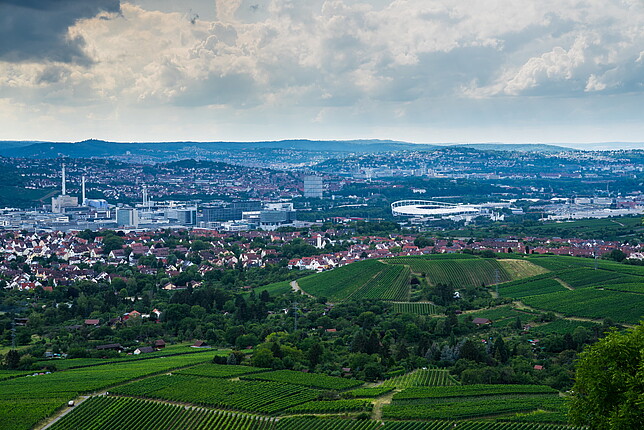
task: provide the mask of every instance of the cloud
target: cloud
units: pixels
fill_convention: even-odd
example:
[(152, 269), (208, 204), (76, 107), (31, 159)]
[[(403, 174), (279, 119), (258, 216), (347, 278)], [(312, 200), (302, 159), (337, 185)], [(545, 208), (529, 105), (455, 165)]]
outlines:
[[(637, 95), (644, 91), (644, 12), (640, 0), (519, 0), (493, 3), (470, 0), (456, 2), (403, 0), (216, 0), (216, 15), (191, 21), (186, 13), (146, 9), (129, 1), (105, 0), (93, 1), (71, 0), (1, 3), (12, 12), (13, 24), (0, 27), (0, 98), (51, 107), (51, 115), (63, 106), (83, 107), (82, 116), (95, 109), (103, 117), (138, 109), (153, 120), (153, 111), (197, 121), (197, 109), (208, 119), (216, 111), (216, 121), (244, 120), (248, 123), (300, 124), (303, 130), (311, 123), (322, 125), (361, 123), (417, 125), (421, 124), (460, 123), (501, 121), (500, 116), (522, 122), (521, 109), (526, 106), (525, 121), (531, 121), (536, 113), (549, 122), (562, 114), (552, 106), (564, 105), (575, 114), (585, 115), (586, 106), (599, 106), (602, 95)], [(24, 27), (31, 16), (43, 21), (41, 37), (30, 36), (26, 30), (15, 30), (18, 24)], [(33, 39), (33, 43), (3, 43), (7, 40)], [(580, 109), (567, 99), (580, 98)], [(120, 13), (105, 21), (105, 12)], [(8, 19), (0, 12), (0, 23)], [(594, 100), (584, 105), (583, 98)], [(614, 97), (611, 106), (620, 102)]]
[(89, 60), (84, 51), (85, 40), (77, 35), (72, 37), (68, 32), (69, 28), (82, 19), (94, 17), (103, 12), (110, 13), (118, 13), (120, 9), (120, 0), (0, 0), (0, 60), (12, 62), (31, 61), (41, 62), (46, 61), (87, 64)]

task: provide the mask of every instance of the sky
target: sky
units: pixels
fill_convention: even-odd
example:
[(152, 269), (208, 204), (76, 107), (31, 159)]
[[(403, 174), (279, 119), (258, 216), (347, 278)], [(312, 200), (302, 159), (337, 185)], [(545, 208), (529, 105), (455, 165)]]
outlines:
[(468, 142), (545, 143), (644, 142), (644, 2), (640, 0), (305, 0), (0, 0), (0, 140), (80, 141), (91, 138), (113, 141), (243, 141), (293, 139), (387, 139), (423, 143)]

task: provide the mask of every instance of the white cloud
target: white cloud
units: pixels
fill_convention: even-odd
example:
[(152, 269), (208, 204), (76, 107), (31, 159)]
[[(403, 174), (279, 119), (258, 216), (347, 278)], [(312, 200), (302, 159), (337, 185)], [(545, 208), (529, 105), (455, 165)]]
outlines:
[(183, 112), (187, 118), (199, 117), (185, 112), (207, 106), (216, 107), (218, 120), (233, 121), (241, 115), (270, 117), (329, 124), (339, 119), (416, 124), (441, 118), (435, 106), (442, 103), (456, 110), (456, 105), (512, 97), (530, 97), (546, 94), (551, 97), (589, 97), (608, 92), (615, 94), (643, 91), (644, 10), (640, 1), (525, 0), (488, 2), (464, 0), (458, 2), (401, 0), (360, 1), (356, 0), (216, 0), (216, 22), (199, 19), (192, 24), (185, 14), (148, 10), (130, 3), (121, 4), (122, 16), (106, 20), (99, 17), (81, 20), (69, 30), (70, 37), (85, 40), (84, 53), (92, 64), (55, 63), (50, 60), (16, 63), (0, 62), (0, 98), (41, 106), (46, 110), (62, 106), (84, 106), (97, 111), (93, 118), (116, 118), (112, 113), (135, 109)]

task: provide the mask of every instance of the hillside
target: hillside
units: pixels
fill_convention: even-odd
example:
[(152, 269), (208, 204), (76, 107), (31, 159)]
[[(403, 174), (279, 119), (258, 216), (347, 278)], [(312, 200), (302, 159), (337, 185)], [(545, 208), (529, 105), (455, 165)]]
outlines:
[(397, 257), (381, 260), (367, 260), (343, 266), (334, 270), (308, 276), (299, 280), (299, 285), (305, 292), (318, 297), (325, 297), (332, 301), (366, 298), (400, 301), (409, 297), (412, 292), (411, 274), (424, 278), (430, 286), (435, 286), (440, 284), (449, 285), (457, 289), (486, 286), (531, 276), (541, 273), (547, 270), (528, 261), (523, 261), (487, 259), (467, 254), (450, 254), (446, 255), (431, 255), (419, 257)]
[(413, 288), (420, 288), (410, 282), (414, 276), (424, 279), (430, 287), (448, 285), (459, 291), (475, 287), (487, 287), (496, 285), (500, 296), (520, 301), (522, 305), (542, 311), (552, 311), (566, 316), (599, 320), (606, 318), (625, 324), (635, 324), (641, 319), (644, 306), (644, 267), (626, 265), (614, 262), (562, 256), (532, 256), (525, 258), (501, 259), (487, 259), (465, 254), (451, 254), (416, 257), (397, 257), (381, 260), (366, 260), (300, 279), (298, 283), (305, 292), (317, 297), (324, 297), (333, 302), (365, 298), (395, 301), (394, 310), (423, 314), (440, 313), (439, 309), (428, 303), (410, 303), (410, 298), (417, 294)]

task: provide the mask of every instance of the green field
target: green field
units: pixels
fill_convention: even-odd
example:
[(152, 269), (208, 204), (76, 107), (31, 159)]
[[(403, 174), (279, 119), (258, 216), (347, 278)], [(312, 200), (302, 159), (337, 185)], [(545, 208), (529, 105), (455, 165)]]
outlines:
[(259, 294), (263, 291), (267, 291), (271, 297), (280, 296), (289, 293), (287, 292), (293, 291), (289, 281), (282, 281), (280, 282), (273, 283), (263, 286), (254, 288), (255, 293)]

